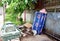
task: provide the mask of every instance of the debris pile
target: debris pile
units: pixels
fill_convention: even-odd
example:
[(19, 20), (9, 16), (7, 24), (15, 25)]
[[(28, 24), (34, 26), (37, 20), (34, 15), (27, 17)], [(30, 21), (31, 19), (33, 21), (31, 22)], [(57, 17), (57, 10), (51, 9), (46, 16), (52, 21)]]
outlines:
[(32, 24), (28, 23), (26, 23), (22, 26), (18, 28), (20, 28), (22, 32), (21, 31), (22, 37), (26, 37), (31, 36), (33, 35), (32, 28)]

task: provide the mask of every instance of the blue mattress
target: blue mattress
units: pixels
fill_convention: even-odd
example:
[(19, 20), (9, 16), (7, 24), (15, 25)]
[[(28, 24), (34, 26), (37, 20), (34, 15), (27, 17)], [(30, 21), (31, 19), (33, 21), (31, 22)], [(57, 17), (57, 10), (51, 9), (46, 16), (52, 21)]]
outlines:
[(44, 26), (47, 14), (43, 13), (37, 11), (36, 13), (35, 11), (35, 16), (33, 24), (32, 30), (36, 30), (37, 34), (41, 34), (42, 32), (42, 30)]

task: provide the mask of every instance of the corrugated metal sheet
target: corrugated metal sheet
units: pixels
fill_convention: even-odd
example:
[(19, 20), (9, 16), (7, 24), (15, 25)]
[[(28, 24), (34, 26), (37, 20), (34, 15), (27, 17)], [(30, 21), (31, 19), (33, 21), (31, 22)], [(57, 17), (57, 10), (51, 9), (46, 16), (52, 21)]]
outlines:
[(48, 12), (46, 23), (46, 30), (51, 33), (54, 34), (60, 35), (60, 12), (54, 12), (56, 13), (50, 12)]

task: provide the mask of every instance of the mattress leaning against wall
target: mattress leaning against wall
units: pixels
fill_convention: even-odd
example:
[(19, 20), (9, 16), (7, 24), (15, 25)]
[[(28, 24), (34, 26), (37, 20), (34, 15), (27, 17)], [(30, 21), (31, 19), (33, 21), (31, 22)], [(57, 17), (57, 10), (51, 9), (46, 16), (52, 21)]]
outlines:
[(45, 29), (47, 33), (51, 35), (60, 40), (60, 12), (54, 12), (56, 13), (52, 12), (48, 12), (46, 23), (45, 26), (47, 27)]

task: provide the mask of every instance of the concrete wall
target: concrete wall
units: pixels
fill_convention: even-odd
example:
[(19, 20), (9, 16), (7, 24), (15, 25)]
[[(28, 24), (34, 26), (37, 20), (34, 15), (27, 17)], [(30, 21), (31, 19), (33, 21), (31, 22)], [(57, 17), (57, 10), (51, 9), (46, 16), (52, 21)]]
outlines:
[[(30, 11), (26, 10), (26, 22), (31, 22), (32, 24), (34, 19), (35, 13), (35, 11), (33, 10), (28, 10)], [(24, 13), (23, 11), (22, 17), (24, 20)]]
[(0, 7), (0, 31), (3, 25), (4, 20), (3, 15), (3, 7)]

